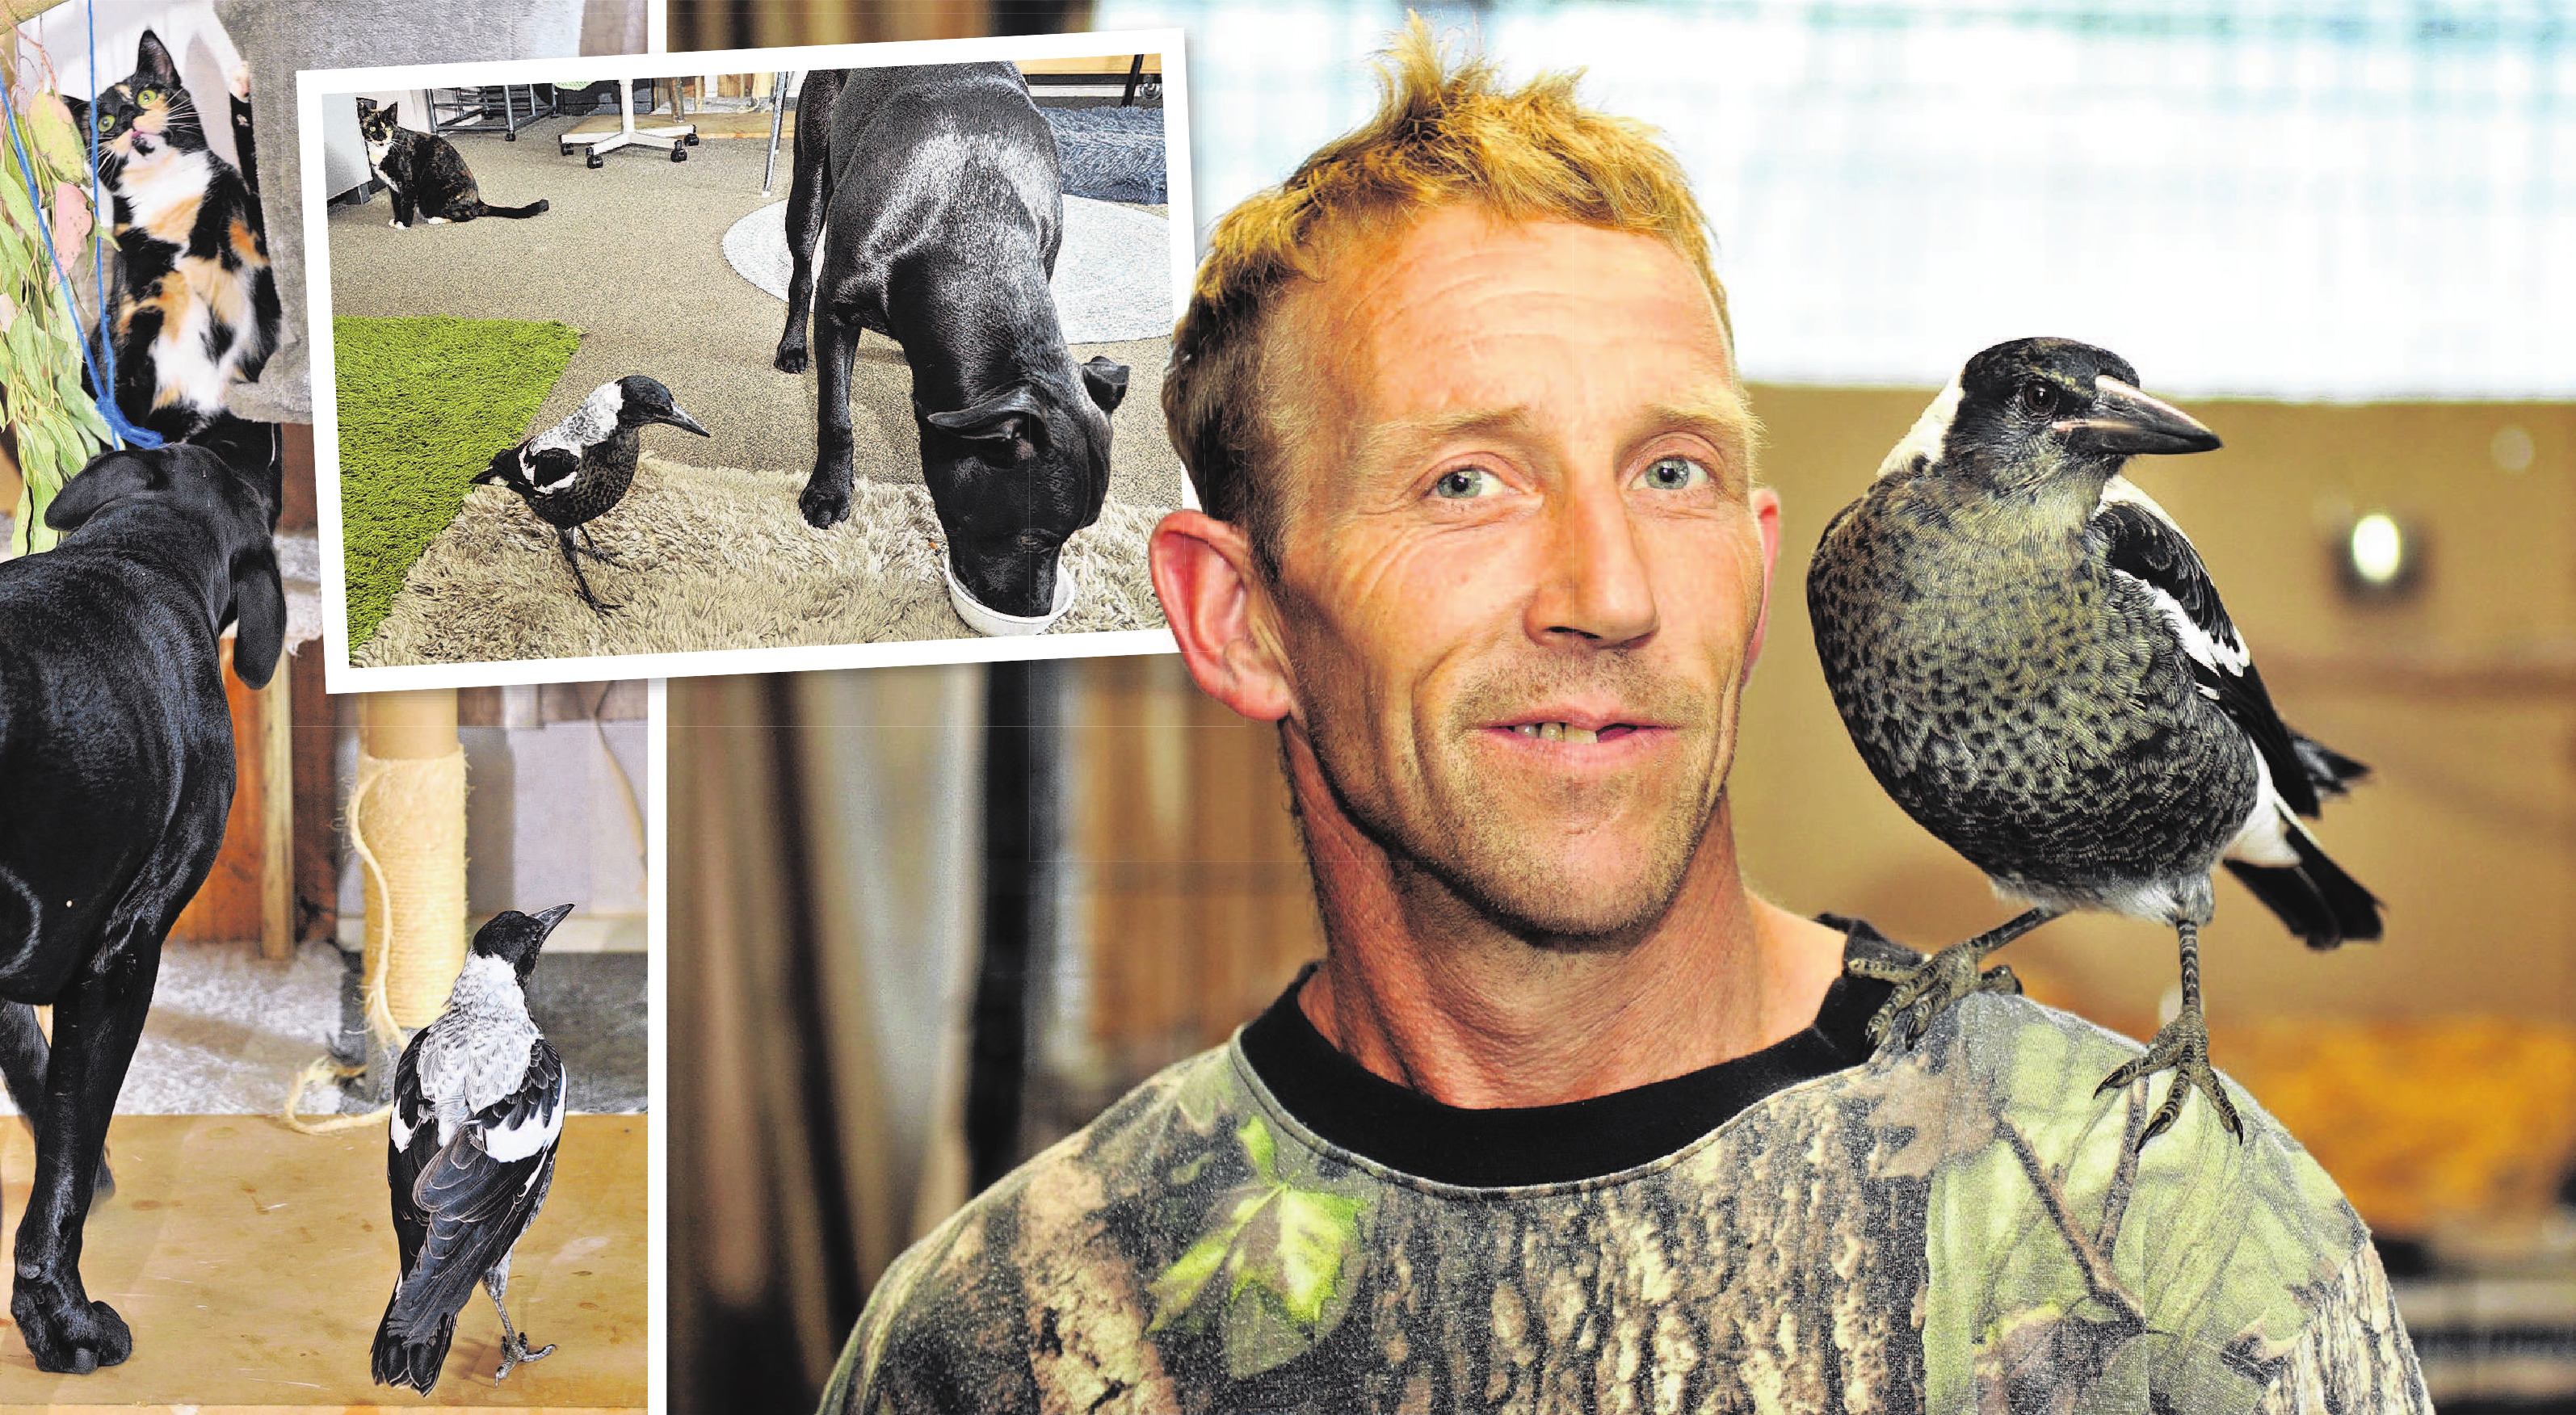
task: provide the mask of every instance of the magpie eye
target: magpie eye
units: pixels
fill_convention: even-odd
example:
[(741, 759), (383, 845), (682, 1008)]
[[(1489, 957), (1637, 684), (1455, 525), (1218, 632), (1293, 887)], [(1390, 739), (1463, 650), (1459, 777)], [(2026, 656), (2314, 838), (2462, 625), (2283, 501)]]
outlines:
[(2041, 380), (2032, 380), (2024, 383), (2015, 391), (2015, 402), (2020, 411), (2033, 417), (2048, 417), (2056, 412), (2061, 400), (2061, 391), (2053, 385)]

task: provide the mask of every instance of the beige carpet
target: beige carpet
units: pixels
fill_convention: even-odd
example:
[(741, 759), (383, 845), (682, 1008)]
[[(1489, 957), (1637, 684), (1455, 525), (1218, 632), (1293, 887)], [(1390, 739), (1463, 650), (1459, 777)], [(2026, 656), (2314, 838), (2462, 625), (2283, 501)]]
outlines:
[[(351, 656), (365, 667), (940, 639), (983, 639), (953, 613), (941, 569), (942, 534), (926, 487), (859, 480), (852, 519), (825, 532), (808, 527), (796, 509), (805, 474), (685, 466), (646, 453), (627, 498), (588, 528), (596, 545), (623, 565), (583, 564), (584, 574), (601, 600), (622, 606), (602, 618), (581, 602), (551, 529), (502, 488), (479, 487), (413, 568), (376, 636)], [(1051, 634), (1159, 628), (1164, 622), (1145, 563), (1145, 541), (1165, 511), (1111, 500), (1096, 523), (1070, 540), (1063, 558), (1079, 581), (1077, 601)]]

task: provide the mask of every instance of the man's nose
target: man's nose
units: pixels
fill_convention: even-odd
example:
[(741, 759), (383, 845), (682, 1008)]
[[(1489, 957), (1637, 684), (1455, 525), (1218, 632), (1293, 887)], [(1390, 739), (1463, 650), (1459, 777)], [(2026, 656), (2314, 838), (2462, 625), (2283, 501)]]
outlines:
[(1620, 488), (1606, 478), (1567, 488), (1550, 500), (1547, 556), (1528, 608), (1528, 633), (1543, 644), (1578, 640), (1605, 647), (1627, 644), (1651, 634), (1659, 624), (1653, 589), (1635, 524)]

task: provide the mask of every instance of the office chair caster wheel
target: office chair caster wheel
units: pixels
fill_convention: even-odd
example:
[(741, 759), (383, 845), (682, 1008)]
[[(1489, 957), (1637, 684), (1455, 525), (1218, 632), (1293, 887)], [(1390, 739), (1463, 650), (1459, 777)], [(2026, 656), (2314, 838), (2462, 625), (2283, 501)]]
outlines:
[(671, 160), (675, 163), (684, 162), (686, 158), (686, 151), (684, 147), (675, 146), (671, 151)]
[(598, 169), (604, 165), (604, 160), (602, 156), (594, 151), (587, 155), (587, 168)]
[(569, 144), (559, 143), (559, 156), (566, 157), (570, 157), (573, 153), (573, 147)]
[(507, 131), (505, 134), (505, 142), (515, 143), (517, 140), (517, 134), (513, 131)]
[(699, 135), (693, 132), (685, 135), (684, 140), (687, 146), (693, 147), (698, 146), (700, 142)]

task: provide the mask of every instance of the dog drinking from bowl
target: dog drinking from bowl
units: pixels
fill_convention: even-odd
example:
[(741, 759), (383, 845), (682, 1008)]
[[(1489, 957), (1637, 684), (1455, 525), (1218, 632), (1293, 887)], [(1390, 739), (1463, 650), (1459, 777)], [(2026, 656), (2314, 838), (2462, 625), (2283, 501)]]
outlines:
[(1069, 607), (1070, 587), (1057, 585), (1065, 539), (1098, 518), (1110, 483), (1110, 419), (1128, 387), (1128, 368), (1105, 358), (1074, 361), (1049, 286), (1063, 234), (1062, 177), (1053, 131), (1009, 62), (812, 72), (802, 86), (786, 227), (792, 263), (786, 325), (774, 359), (778, 370), (798, 374), (807, 366), (809, 313), (818, 378), (818, 453), (799, 506), (809, 524), (826, 529), (849, 516), (852, 498), (851, 366), (862, 329), (897, 340), (909, 365), (924, 474), (946, 537), (950, 579), (961, 613), (986, 633), (1045, 626)]
[[(234, 668), (246, 685), (265, 685), (282, 650), (286, 609), (270, 532), (275, 506), (256, 483), (207, 448), (177, 443), (157, 450), (105, 452), (64, 485), (45, 511), (45, 524), (66, 533), (53, 550), (0, 563), (0, 923), (0, 1053), (42, 1076), (33, 1195), (16, 1237), (12, 1315), (40, 1369), (82, 1374), (130, 1355), (129, 1328), (108, 1303), (89, 1300), (79, 1273), (82, 1233), (109, 1120), (144, 1023), (166, 935), (215, 862), (235, 787), (235, 756), (217, 638), (237, 621)], [(54, 1007), (50, 1057), (29, 1009)]]

